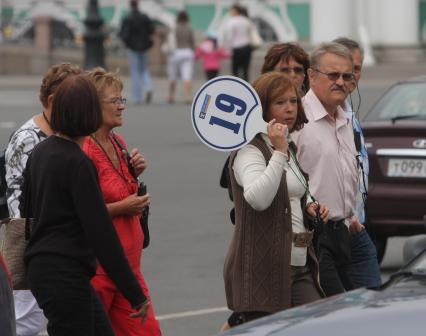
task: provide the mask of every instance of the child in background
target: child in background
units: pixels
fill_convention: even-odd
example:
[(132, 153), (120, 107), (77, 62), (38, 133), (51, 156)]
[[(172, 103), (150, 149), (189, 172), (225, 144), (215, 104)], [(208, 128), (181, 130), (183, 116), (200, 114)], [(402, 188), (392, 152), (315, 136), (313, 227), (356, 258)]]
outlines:
[(222, 48), (218, 48), (217, 43), (217, 38), (212, 34), (207, 34), (205, 39), (196, 50), (195, 55), (195, 59), (201, 59), (203, 68), (204, 69), (207, 80), (209, 80), (217, 76), (218, 76), (221, 64), (221, 59), (229, 58), (231, 54)]

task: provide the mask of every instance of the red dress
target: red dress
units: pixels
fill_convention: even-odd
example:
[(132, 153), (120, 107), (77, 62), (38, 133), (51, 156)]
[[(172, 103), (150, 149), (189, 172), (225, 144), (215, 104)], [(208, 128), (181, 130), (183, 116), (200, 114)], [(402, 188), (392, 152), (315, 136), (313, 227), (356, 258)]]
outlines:
[[(92, 284), (103, 304), (117, 336), (157, 336), (161, 335), (160, 327), (158, 322), (155, 318), (152, 304), (146, 321), (142, 325), (140, 320), (129, 317), (134, 311), (128, 302), (121, 294), (114, 284), (106, 274), (102, 267), (98, 266), (96, 274), (92, 279)], [(137, 183), (128, 170), (127, 162), (125, 156), (121, 154), (121, 150), (110, 135), (110, 137), (119, 159), (118, 166), (116, 169), (102, 148), (91, 137), (86, 137), (83, 147), (84, 151), (93, 161), (97, 169), (101, 188), (106, 204), (117, 202), (137, 192)], [(138, 280), (146, 296), (150, 298), (148, 288), (140, 270), (143, 240), (144, 236), (140, 225), (139, 216), (135, 216), (119, 215), (112, 218), (113, 223), (128, 261)], [(120, 136), (115, 133), (120, 142), (125, 145), (124, 141)]]

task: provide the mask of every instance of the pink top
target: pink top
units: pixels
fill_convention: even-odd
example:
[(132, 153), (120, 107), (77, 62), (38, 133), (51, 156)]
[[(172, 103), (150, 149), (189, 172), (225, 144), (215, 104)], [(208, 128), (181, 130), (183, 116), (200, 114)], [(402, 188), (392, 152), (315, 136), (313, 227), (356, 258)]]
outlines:
[(224, 48), (219, 48), (213, 49), (212, 43), (209, 41), (205, 41), (196, 49), (195, 56), (196, 59), (201, 59), (203, 64), (203, 70), (219, 70), (221, 63), (221, 59), (228, 58), (230, 57), (230, 53), (223, 49)]
[(349, 220), (355, 213), (355, 203), (357, 188), (358, 172), (352, 124), (342, 108), (338, 106), (335, 120), (329, 115), (311, 88), (303, 99), (303, 106), (307, 117), (309, 121), (301, 131), (295, 133), (293, 137), (298, 148), (297, 156), (302, 168), (309, 176), (309, 182), (311, 193), (320, 203), (324, 203), (330, 210), (330, 220), (346, 219), (344, 224), (349, 225)]

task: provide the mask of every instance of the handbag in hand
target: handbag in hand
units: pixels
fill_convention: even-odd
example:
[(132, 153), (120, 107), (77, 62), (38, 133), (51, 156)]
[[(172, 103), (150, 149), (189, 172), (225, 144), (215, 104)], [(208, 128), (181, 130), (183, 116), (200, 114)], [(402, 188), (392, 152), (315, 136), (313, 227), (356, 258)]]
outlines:
[[(124, 145), (120, 142), (116, 136), (112, 133), (113, 138), (119, 147), (126, 152), (128, 168), (133, 177), (138, 181), (138, 196), (142, 196), (146, 194), (147, 190), (144, 182), (138, 180), (134, 167), (130, 164), (130, 156), (127, 150)], [(143, 249), (149, 246), (150, 242), (150, 236), (148, 224), (149, 206), (146, 206), (143, 210), (140, 219), (140, 223), (142, 230), (144, 234)]]

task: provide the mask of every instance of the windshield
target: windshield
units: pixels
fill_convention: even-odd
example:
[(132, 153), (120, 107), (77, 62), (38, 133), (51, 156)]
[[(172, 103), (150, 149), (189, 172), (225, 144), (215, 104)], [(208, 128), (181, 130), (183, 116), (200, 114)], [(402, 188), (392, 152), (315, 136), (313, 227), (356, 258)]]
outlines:
[(391, 88), (378, 102), (369, 113), (365, 119), (367, 121), (386, 121), (391, 120), (395, 121), (400, 120), (413, 120), (426, 119), (426, 82), (424, 83), (405, 83), (399, 84)]

